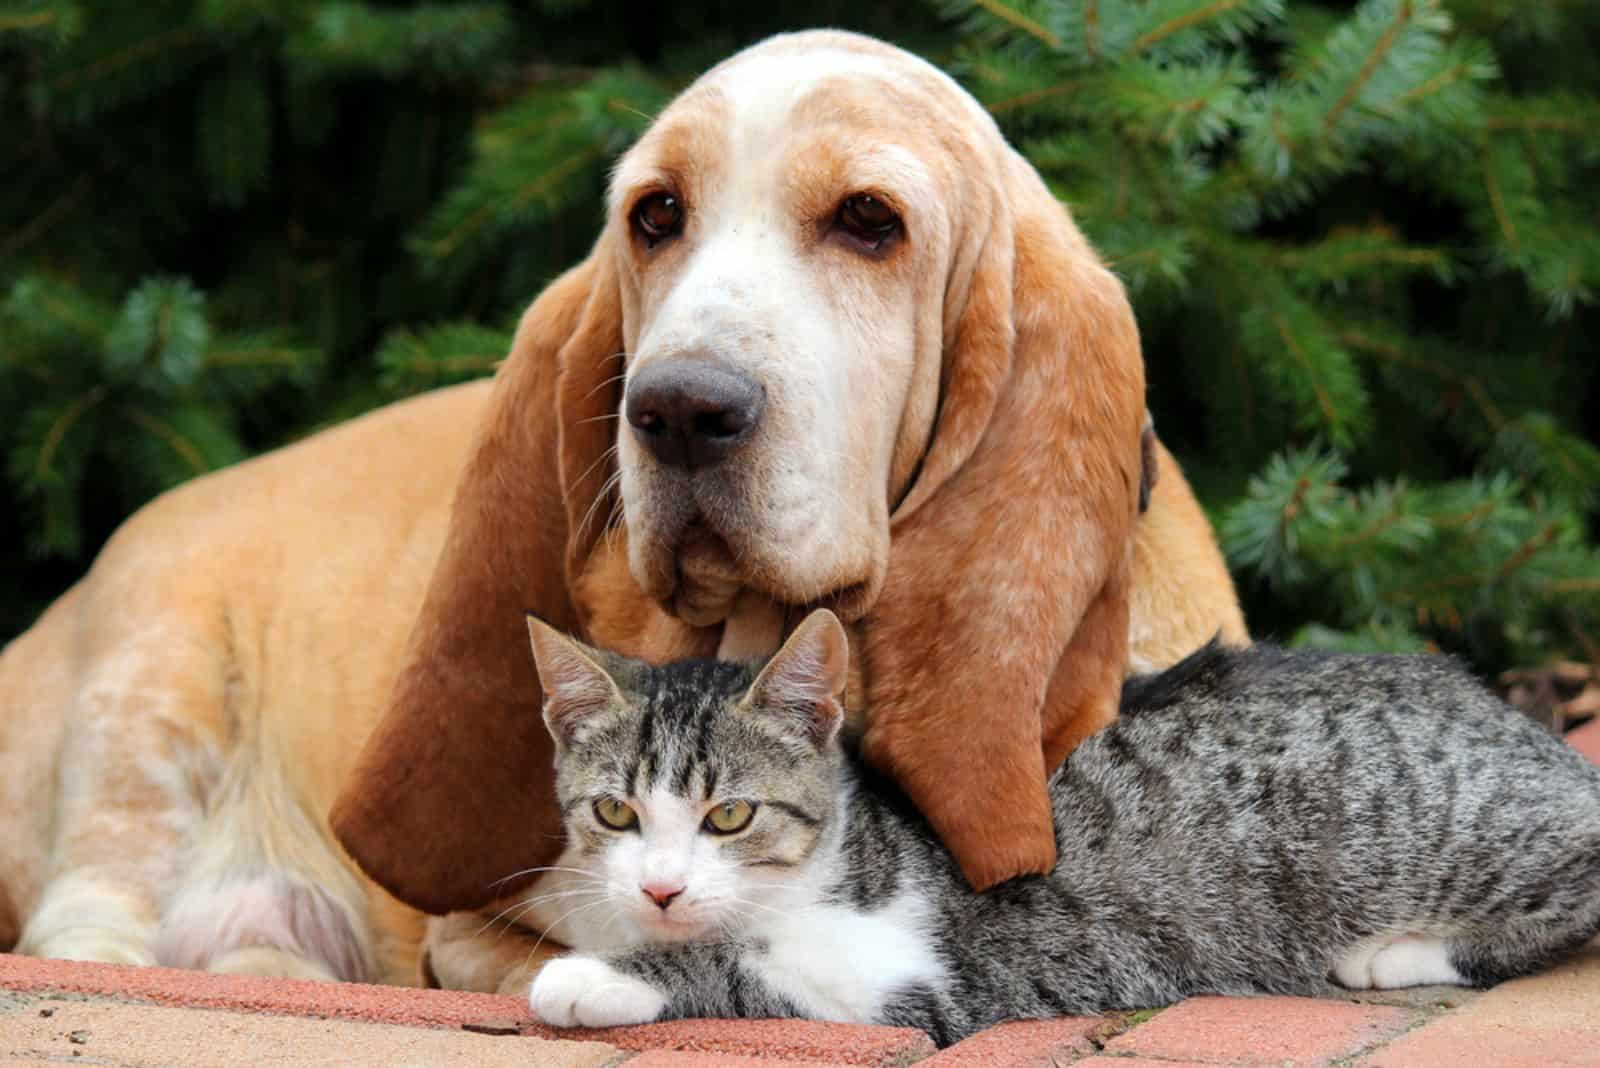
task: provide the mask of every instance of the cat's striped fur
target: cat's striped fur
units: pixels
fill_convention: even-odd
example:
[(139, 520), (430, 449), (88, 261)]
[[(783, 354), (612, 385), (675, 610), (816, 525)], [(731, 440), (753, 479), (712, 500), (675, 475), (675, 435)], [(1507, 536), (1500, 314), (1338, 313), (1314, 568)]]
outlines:
[[(557, 924), (553, 933), (584, 953), (549, 964), (533, 986), (533, 1008), (552, 1024), (615, 1024), (684, 1016), (807, 1016), (919, 1027), (943, 1045), (1002, 1020), (1157, 1006), (1194, 994), (1319, 994), (1332, 978), (1356, 988), (1446, 982), (1486, 985), (1536, 968), (1600, 931), (1600, 770), (1496, 698), (1447, 657), (1354, 656), (1208, 646), (1168, 672), (1128, 683), (1120, 720), (1078, 748), (1051, 781), (1060, 860), (1051, 876), (1021, 878), (976, 895), (912, 806), (848, 755), (834, 735), (839, 648), (833, 620), (812, 617), (755, 681), (752, 668), (700, 662), (653, 668), (603, 657), (617, 683), (612, 695), (563, 720), (561, 672), (547, 651), (539, 657), (561, 746), (559, 787), (574, 847), (564, 862), (611, 887), (583, 924)], [(614, 864), (619, 850), (648, 855), (660, 820), (680, 822), (662, 846), (698, 851), (669, 875), (683, 884), (678, 928), (627, 879), (655, 877), (648, 869)], [(697, 828), (698, 813), (728, 797), (763, 802), (742, 835), (718, 836)], [(611, 793), (638, 809), (639, 827), (621, 833), (597, 826), (589, 805)], [(569, 876), (572, 906), (589, 876)], [(696, 913), (696, 895), (724, 896)], [(784, 867), (761, 865), (783, 847)]]

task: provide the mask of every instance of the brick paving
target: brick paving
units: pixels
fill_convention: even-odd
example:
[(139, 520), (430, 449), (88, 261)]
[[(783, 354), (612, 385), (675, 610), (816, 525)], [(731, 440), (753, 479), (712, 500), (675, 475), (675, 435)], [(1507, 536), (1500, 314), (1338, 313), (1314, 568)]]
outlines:
[[(368, 1064), (388, 1068), (618, 1068), (761, 1068), (920, 1065), (926, 1068), (1317, 1068), (1600, 1068), (1600, 945), (1599, 940), (1554, 969), (1480, 993), (1440, 987), (1313, 998), (1198, 998), (1155, 1012), (1001, 1025), (941, 1052), (919, 1031), (795, 1021), (686, 1021), (596, 1032), (554, 1032), (531, 1021), (522, 1000), (492, 995), (207, 975), (203, 973), (36, 960), (0, 954), (0, 1068), (91, 1064), (111, 1068), (330, 1068)], [(1576, 747), (1600, 764), (1599, 721), (1568, 735)]]
[(1155, 1013), (1005, 1024), (938, 1052), (921, 1032), (796, 1021), (686, 1021), (607, 1031), (555, 1033), (532, 1022), (519, 999), (432, 991), (304, 983), (0, 956), (0, 1068), (69, 1064), (135, 1068), (318, 1068), (366, 1064), (398, 1068), (617, 1068), (758, 1068), (910, 1065), (932, 1068), (1155, 1068), (1318, 1068), (1600, 1068), (1600, 942), (1555, 969), (1481, 993), (1442, 988), (1326, 998), (1196, 998)]

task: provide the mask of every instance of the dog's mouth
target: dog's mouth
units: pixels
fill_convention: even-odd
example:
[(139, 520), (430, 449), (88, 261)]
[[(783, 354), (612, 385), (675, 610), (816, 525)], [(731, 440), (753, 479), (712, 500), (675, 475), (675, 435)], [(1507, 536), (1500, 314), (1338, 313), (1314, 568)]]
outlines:
[(697, 518), (686, 527), (683, 537), (672, 556), (674, 564), (674, 585), (664, 602), (666, 610), (693, 626), (710, 626), (724, 621), (732, 612), (734, 603), (748, 582), (741, 570), (727, 541), (701, 520)]
[(784, 561), (767, 561), (738, 548), (700, 516), (687, 523), (675, 545), (661, 545), (658, 558), (664, 566), (656, 572), (668, 580), (656, 589), (647, 589), (668, 613), (697, 628), (723, 624), (733, 615), (741, 597), (753, 593), (770, 602), (782, 614), (792, 621), (819, 607), (827, 607), (847, 622), (866, 614), (874, 591), (868, 578), (843, 582), (830, 588), (800, 590), (792, 586), (783, 572)]

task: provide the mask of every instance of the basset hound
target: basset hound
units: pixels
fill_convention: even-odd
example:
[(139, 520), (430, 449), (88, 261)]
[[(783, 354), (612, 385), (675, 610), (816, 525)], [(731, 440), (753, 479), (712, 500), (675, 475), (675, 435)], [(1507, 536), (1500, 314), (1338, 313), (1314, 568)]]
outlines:
[(533, 301), (495, 378), (406, 401), (170, 492), (127, 521), (82, 580), (0, 656), (0, 940), (32, 954), (334, 978), (418, 982), (424, 913), (435, 914), (426, 970), (443, 985), (500, 990), (524, 985), (548, 947), (473, 910), (514, 908), (561, 849), (538, 689), (522, 623), (528, 611), (595, 644), (650, 659), (767, 654), (808, 609), (825, 604), (851, 625), (851, 710), (864, 755), (907, 791), (979, 889), (1051, 865), (1055, 853), (1044, 779), (1077, 743), (1112, 719), (1126, 673), (1168, 665), (1213, 636), (1248, 641), (1234, 590), (1203, 512), (1147, 422), (1140, 338), (1124, 290), (1040, 179), (975, 100), (929, 63), (873, 39), (820, 30), (771, 38), (714, 67), (665, 109), (614, 169), (606, 221), (590, 254)]

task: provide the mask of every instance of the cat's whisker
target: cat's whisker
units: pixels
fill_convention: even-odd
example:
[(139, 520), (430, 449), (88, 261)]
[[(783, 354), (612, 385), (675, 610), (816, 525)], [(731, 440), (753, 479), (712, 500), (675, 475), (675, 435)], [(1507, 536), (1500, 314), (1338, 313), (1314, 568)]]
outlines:
[(549, 937), (550, 931), (574, 915), (587, 909), (593, 908), (606, 903), (606, 898), (578, 906), (564, 914), (541, 932), (539, 937), (529, 951), (524, 962), (524, 967), (530, 964), (545, 940)]
[(587, 888), (579, 888), (556, 892), (514, 902), (482, 925), (474, 935), (480, 935), (515, 910), (516, 915), (504, 920), (502, 934), (514, 926), (531, 911), (548, 900), (562, 900), (577, 896), (602, 896), (604, 891)]
[(803, 913), (806, 908), (786, 909), (781, 909), (737, 896), (730, 896), (729, 901), (736, 906), (740, 907), (762, 909), (781, 917), (786, 918)]
[(506, 922), (508, 926), (516, 922), (529, 911), (551, 901), (570, 899), (574, 897), (603, 895), (603, 889), (585, 888), (576, 888), (542, 895), (514, 903), (503, 910), (484, 926), (486, 927), (495, 922), (514, 910), (519, 910), (516, 917)]
[(491, 883), (491, 887), (498, 887), (505, 883), (527, 875), (554, 872), (565, 872), (583, 876), (599, 881), (599, 877), (592, 872), (579, 868), (567, 866), (552, 865), (531, 867), (514, 872)]

